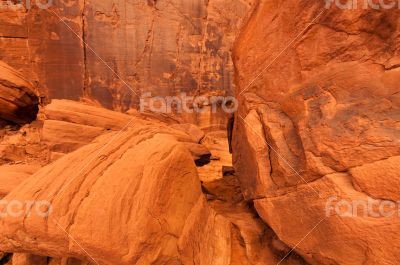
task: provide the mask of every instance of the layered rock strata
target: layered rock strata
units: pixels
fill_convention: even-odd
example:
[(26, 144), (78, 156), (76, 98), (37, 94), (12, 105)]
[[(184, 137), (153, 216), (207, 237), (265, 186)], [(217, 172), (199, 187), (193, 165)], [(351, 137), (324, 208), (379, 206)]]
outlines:
[(39, 110), (39, 98), (33, 85), (20, 73), (10, 66), (0, 61), (0, 128), (8, 124), (13, 124), (22, 125), (34, 121)]

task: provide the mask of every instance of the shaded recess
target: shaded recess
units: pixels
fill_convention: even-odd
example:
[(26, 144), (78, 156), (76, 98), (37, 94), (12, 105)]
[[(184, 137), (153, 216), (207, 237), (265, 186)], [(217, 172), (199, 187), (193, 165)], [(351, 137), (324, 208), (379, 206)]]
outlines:
[(14, 124), (21, 125), (35, 121), (39, 109), (39, 99), (32, 84), (25, 79), (21, 74), (7, 64), (0, 62), (0, 128), (8, 124)]

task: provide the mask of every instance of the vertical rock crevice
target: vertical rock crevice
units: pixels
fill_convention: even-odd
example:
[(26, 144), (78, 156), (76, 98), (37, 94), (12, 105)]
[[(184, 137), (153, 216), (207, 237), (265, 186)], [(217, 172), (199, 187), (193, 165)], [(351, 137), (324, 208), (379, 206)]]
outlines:
[(88, 48), (86, 44), (87, 43), (86, 34), (87, 27), (86, 23), (86, 17), (85, 19), (86, 14), (87, 2), (86, 0), (83, 0), (83, 5), (81, 17), (82, 29), (82, 41), (84, 70), (84, 76), (83, 89), (82, 87), (83, 92), (83, 96), (87, 98), (89, 97), (89, 94), (87, 89), (89, 85), (88, 67), (87, 52), (87, 48)]

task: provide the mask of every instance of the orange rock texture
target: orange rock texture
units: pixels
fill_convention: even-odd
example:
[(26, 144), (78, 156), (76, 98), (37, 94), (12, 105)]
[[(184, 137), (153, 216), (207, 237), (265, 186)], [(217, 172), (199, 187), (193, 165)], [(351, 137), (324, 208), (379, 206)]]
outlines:
[(280, 240), (293, 248), (311, 264), (397, 264), (400, 259), (400, 252), (398, 239), (400, 220), (397, 210), (390, 215), (376, 214), (375, 208), (382, 207), (385, 213), (394, 208), (398, 199), (396, 193), (400, 188), (398, 159), (400, 154), (400, 88), (398, 82), (400, 76), (399, 65), (399, 9), (363, 9), (361, 4), (354, 9), (344, 10), (333, 4), (327, 9), (323, 1), (261, 1), (238, 39), (234, 54), (238, 85), (236, 93), (242, 104), (237, 116), (234, 137), (234, 164), (240, 179), (244, 196), (248, 199), (254, 201), (255, 207), (262, 218), (277, 234)]
[[(134, 119), (132, 127), (120, 132), (107, 134), (93, 142), (50, 165), (42, 169), (7, 196), (5, 200), (51, 200), (54, 210), (48, 220), (33, 215), (21, 222), (12, 217), (2, 219), (4, 229), (1, 234), (6, 238), (12, 237), (12, 240), (3, 239), (1, 244), (3, 249), (13, 252), (23, 252), (28, 250), (44, 255), (61, 257), (72, 256), (87, 259), (86, 250), (92, 255), (93, 259), (104, 264), (149, 264), (156, 261), (160, 264), (176, 264), (179, 259), (179, 250), (197, 254), (190, 241), (193, 234), (186, 239), (185, 232), (190, 229), (191, 223), (200, 218), (199, 213), (205, 220), (210, 217), (210, 228), (206, 223), (200, 232), (202, 240), (197, 244), (206, 244), (210, 252), (221, 243), (213, 234), (221, 230), (221, 233), (229, 233), (228, 223), (208, 210), (202, 197), (195, 166), (189, 150), (185, 148), (185, 143), (191, 142), (191, 138), (183, 133), (155, 124)], [(70, 237), (80, 242), (81, 247), (70, 246)], [(114, 138), (113, 145), (106, 146)], [(36, 193), (37, 187), (41, 190), (40, 194)]]
[[(39, 3), (8, 1), (0, 6), (0, 264), (11, 265), (368, 265), (398, 265), (400, 260), (400, 75), (399, 8), (374, 8), (362, 4), (344, 7), (339, 1), (291, 0), (135, 0), (129, 1), (97, 0), (55, 1), (47, 8), (39, 8)], [(140, 107), (141, 97), (147, 92), (160, 97), (175, 96), (184, 93), (209, 97), (235, 95), (240, 105), (235, 114), (230, 114), (219, 105), (216, 112), (207, 100), (201, 100), (201, 111), (161, 113)]]
[(19, 124), (29, 123), (35, 120), (39, 109), (39, 99), (34, 87), (27, 79), (12, 67), (0, 61), (0, 127), (8, 123)]
[(29, 9), (25, 6), (19, 5), (9, 9), (2, 8), (0, 12), (0, 59), (39, 82), (41, 93), (49, 98), (77, 100), (84, 97), (96, 101), (108, 109), (125, 110), (138, 104), (140, 95), (145, 92), (163, 96), (184, 92), (191, 94), (208, 92), (211, 88), (233, 94), (233, 66), (230, 49), (243, 21), (251, 7), (253, 0), (240, 0), (227, 4), (227, 0), (214, 0), (210, 1), (198, 0), (150, 0), (116, 1), (112, 0), (94, 1), (80, 0), (69, 2), (56, 0), (51, 2), (50, 9), (42, 9), (32, 2)]
[[(274, 233), (263, 223), (254, 210), (244, 201), (236, 176), (223, 177), (220, 169), (211, 167), (206, 170), (208, 178), (201, 184), (197, 167), (210, 162), (210, 142), (213, 136), (216, 142), (225, 138), (210, 134), (206, 136), (195, 125), (178, 123), (173, 124), (141, 114), (129, 115), (68, 100), (56, 100), (47, 105), (39, 116), (39, 143), (48, 160), (39, 156), (9, 164), (0, 165), (0, 186), (3, 198), (0, 208), (0, 249), (6, 253), (13, 253), (11, 264), (202, 264), (277, 264), (283, 252), (277, 252), (270, 246), (275, 238)], [(23, 212), (28, 214), (19, 214), (3, 202), (23, 202)], [(305, 264), (300, 257), (291, 256), (284, 264)], [(38, 209), (35, 205), (27, 205), (28, 201), (42, 203)], [(215, 155), (221, 154), (223, 147), (218, 146)], [(38, 134), (27, 130), (26, 137)], [(3, 145), (12, 143), (6, 136)], [(205, 137), (209, 140), (202, 144)]]

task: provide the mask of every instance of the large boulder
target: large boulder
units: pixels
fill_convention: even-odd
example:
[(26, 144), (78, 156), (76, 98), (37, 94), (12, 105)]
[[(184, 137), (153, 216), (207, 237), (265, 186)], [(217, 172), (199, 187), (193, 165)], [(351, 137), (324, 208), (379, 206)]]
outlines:
[(39, 99), (32, 84), (22, 75), (10, 66), (0, 60), (0, 126), (7, 123), (18, 124), (22, 124), (29, 123), (36, 119), (39, 108)]
[(118, 131), (126, 127), (131, 125), (133, 117), (129, 115), (86, 104), (69, 100), (53, 100), (50, 104), (46, 105), (43, 111), (43, 125), (41, 135), (42, 142), (47, 145), (52, 152), (61, 153), (68, 153), (77, 149), (91, 142), (97, 137), (109, 131)]
[(16, 188), (3, 199), (7, 202), (48, 201), (52, 205), (42, 209), (43, 213), (49, 213), (47, 217), (34, 211), (29, 215), (13, 216), (4, 215), (7, 206), (2, 203), (1, 210), (3, 217), (0, 222), (0, 249), (9, 252), (27, 252), (41, 256), (64, 257), (72, 257), (102, 264), (192, 264), (193, 260), (198, 260), (202, 264), (230, 264), (230, 223), (209, 208), (202, 194), (195, 164), (185, 141), (191, 137), (162, 124), (136, 119), (132, 127), (100, 136), (93, 142), (65, 156), (54, 163), (43, 168)]
[(400, 258), (399, 237), (400, 218), (397, 211), (400, 185), (398, 158), (400, 154), (400, 102), (398, 40), (399, 9), (377, 10), (359, 8), (352, 10), (341, 10), (334, 3), (328, 8), (324, 2), (303, 0), (299, 1), (262, 1), (238, 40), (235, 53), (239, 87), (236, 92), (242, 103), (236, 117), (234, 137), (234, 165), (241, 181), (242, 189), (246, 198), (253, 201), (257, 210), (265, 222), (271, 227), (281, 240), (313, 264), (397, 264)]
[[(51, 104), (47, 105), (44, 109), (42, 114), (43, 124), (41, 132), (41, 143), (45, 145), (56, 158), (73, 151), (91, 142), (97, 137), (107, 132), (114, 131), (118, 132), (127, 128), (137, 126), (137, 122), (141, 124), (146, 121), (153, 123), (167, 125), (169, 120), (161, 115), (153, 114), (153, 115), (136, 112), (130, 112), (129, 115), (113, 111), (103, 108), (69, 100), (52, 100)], [(208, 149), (199, 143), (201, 138), (204, 134), (197, 126), (188, 124), (181, 124), (174, 122), (170, 127), (169, 131), (178, 137), (186, 146), (191, 152), (196, 164), (201, 165), (207, 164), (210, 160), (211, 155)]]

